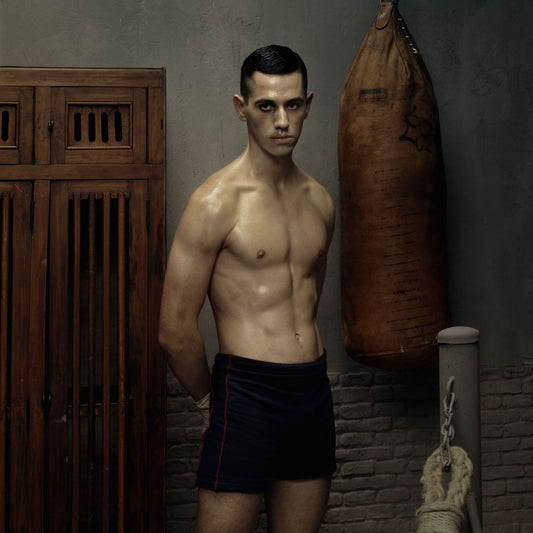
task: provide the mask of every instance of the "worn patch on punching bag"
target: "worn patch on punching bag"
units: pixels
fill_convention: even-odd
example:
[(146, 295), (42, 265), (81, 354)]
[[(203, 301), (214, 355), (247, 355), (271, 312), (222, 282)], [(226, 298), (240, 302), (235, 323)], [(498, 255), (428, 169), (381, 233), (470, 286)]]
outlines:
[(431, 153), (432, 151), (430, 147), (435, 144), (435, 135), (432, 123), (428, 120), (418, 116), (416, 106), (414, 106), (413, 110), (405, 116), (405, 131), (399, 138), (400, 141), (407, 141), (412, 143), (418, 151), (426, 151)]
[(376, 102), (384, 102), (388, 100), (388, 92), (387, 88), (377, 88), (375, 89), (364, 89), (360, 90), (359, 95), (359, 100), (361, 103)]

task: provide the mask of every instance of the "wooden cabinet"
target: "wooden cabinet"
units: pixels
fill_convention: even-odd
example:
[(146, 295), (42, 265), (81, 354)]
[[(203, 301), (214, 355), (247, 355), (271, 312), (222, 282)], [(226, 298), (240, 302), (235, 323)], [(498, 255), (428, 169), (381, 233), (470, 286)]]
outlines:
[(164, 72), (157, 69), (2, 69), (0, 78), (0, 532), (147, 532), (164, 530), (165, 363), (157, 343), (157, 324), (165, 258), (164, 148)]

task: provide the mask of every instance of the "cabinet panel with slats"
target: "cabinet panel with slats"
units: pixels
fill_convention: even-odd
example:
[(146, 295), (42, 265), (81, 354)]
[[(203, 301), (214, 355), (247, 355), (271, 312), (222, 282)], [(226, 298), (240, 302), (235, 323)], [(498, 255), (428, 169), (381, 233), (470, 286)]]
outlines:
[(146, 532), (164, 529), (164, 399), (165, 364), (157, 343), (158, 310), (165, 261), (164, 140), (164, 75), (157, 69), (0, 69), (0, 533), (64, 533)]

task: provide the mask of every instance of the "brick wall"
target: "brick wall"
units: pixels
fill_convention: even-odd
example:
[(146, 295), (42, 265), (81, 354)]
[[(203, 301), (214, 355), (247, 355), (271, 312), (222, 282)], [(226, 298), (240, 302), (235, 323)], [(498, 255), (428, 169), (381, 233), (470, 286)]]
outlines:
[[(334, 398), (337, 434), (337, 472), (333, 481), (328, 511), (321, 532), (391, 533), (416, 531), (415, 511), (421, 504), (421, 471), (427, 457), (440, 443), (438, 383), (438, 366), (430, 365), (423, 368), (399, 372), (365, 369), (347, 374), (330, 374)], [(481, 376), (483, 507), (484, 515), (484, 533), (533, 533), (533, 367), (519, 369), (482, 369)], [(167, 512), (167, 533), (185, 533), (192, 531), (196, 507), (195, 473), (201, 441), (201, 419), (193, 403), (171, 376), (168, 387)], [(266, 532), (266, 520), (263, 512), (258, 520), (257, 532)]]
[(520, 368), (481, 370), (481, 414), (483, 502), (484, 522), (484, 533), (533, 533), (533, 366)]

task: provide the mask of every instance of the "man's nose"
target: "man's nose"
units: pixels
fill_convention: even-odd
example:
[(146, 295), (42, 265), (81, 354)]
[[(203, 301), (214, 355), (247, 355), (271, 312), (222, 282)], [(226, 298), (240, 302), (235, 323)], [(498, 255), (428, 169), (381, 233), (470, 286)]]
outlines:
[(282, 107), (281, 107), (276, 111), (275, 120), (275, 127), (278, 129), (287, 129), (289, 124), (288, 120), (288, 116), (286, 110)]

